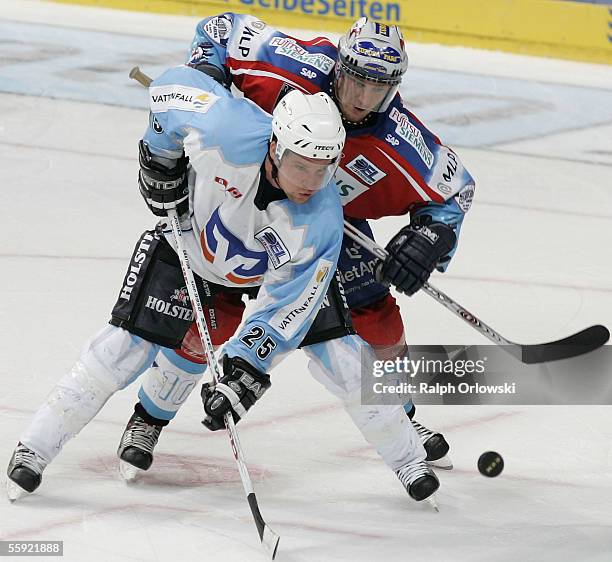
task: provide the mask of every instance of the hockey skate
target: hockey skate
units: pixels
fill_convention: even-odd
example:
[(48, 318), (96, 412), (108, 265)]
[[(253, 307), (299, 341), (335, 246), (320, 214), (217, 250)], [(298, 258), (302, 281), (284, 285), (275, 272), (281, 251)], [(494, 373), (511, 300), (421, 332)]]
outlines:
[(425, 461), (418, 461), (406, 465), (395, 471), (396, 474), (411, 498), (418, 502), (425, 500), (438, 512), (438, 506), (434, 495), (440, 484), (438, 478)]
[(452, 461), (448, 455), (449, 445), (441, 433), (435, 433), (414, 419), (411, 419), (411, 423), (417, 432), (425, 449), (427, 455), (426, 460), (428, 464), (440, 469), (449, 470), (453, 468)]
[(20, 442), (16, 448), (9, 463), (7, 470), (7, 495), (10, 501), (12, 502), (27, 494), (35, 491), (40, 485), (42, 478), (42, 474), (48, 463), (41, 457)]
[(140, 472), (148, 470), (153, 462), (153, 451), (157, 443), (163, 427), (147, 423), (145, 420), (136, 413), (134, 413), (128, 422), (121, 439), (117, 453), (120, 460), (119, 468), (122, 478), (129, 482), (135, 480)]

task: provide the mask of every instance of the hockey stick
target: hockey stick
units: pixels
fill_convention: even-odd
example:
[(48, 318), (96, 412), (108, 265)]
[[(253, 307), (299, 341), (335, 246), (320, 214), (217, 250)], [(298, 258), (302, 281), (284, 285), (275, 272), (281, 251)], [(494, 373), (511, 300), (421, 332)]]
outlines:
[[(188, 291), (195, 314), (195, 318), (203, 348), (205, 350), (208, 366), (211, 370), (215, 383), (220, 379), (219, 369), (210, 335), (204, 317), (204, 313), (187, 254), (182, 241), (182, 231), (176, 210), (169, 210), (168, 215), (177, 247), (177, 252)], [(224, 417), (225, 422), (233, 452), (238, 468), (245, 493), (258, 531), (262, 546), (273, 561), (277, 551), (280, 538), (265, 522), (260, 512), (257, 500), (243, 455), (234, 420), (231, 414), (227, 412)]]
[[(505, 350), (523, 363), (532, 364), (571, 358), (590, 352), (604, 345), (610, 338), (610, 331), (604, 325), (595, 325), (560, 340), (539, 344), (520, 344), (507, 339), (445, 294), (428, 283), (425, 283), (422, 288), (429, 295), (494, 343), (498, 345), (502, 345)], [(380, 259), (384, 260), (388, 255), (387, 251), (345, 220), (343, 229), (349, 237)]]

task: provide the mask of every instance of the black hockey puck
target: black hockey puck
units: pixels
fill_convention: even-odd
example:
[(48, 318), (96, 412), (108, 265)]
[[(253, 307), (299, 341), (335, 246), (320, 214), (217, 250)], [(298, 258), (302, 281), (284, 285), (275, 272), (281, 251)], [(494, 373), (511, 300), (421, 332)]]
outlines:
[(504, 467), (504, 461), (502, 457), (499, 453), (492, 451), (487, 451), (479, 457), (477, 466), (480, 473), (488, 477), (496, 477), (501, 473)]

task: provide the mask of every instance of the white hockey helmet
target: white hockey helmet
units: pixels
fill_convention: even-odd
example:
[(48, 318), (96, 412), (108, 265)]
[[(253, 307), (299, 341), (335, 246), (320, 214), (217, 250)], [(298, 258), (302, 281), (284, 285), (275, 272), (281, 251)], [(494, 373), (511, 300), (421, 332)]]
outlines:
[(285, 150), (289, 149), (300, 156), (317, 159), (334, 160), (341, 155), (345, 139), (345, 132), (339, 112), (335, 104), (328, 95), (322, 92), (312, 95), (306, 94), (298, 90), (293, 90), (284, 96), (274, 109), (272, 125), (273, 134), (277, 141), (276, 152), (276, 157), (280, 161)]
[(367, 82), (372, 82), (391, 86), (387, 94), (377, 108), (370, 108), (374, 111), (385, 111), (396, 94), (403, 75), (408, 67), (408, 58), (405, 50), (403, 36), (398, 26), (383, 24), (371, 21), (366, 17), (362, 17), (354, 23), (350, 30), (339, 40), (338, 48), (337, 80), (342, 72)]
[[(281, 176), (283, 171), (283, 161), (294, 160), (296, 155), (304, 162), (304, 158), (311, 159), (310, 164), (318, 164), (316, 188), (324, 187), (333, 177), (341, 157), (346, 135), (339, 111), (332, 99), (326, 94), (322, 92), (312, 95), (296, 90), (292, 90), (282, 98), (273, 111), (272, 130), (272, 140), (276, 141), (276, 146), (274, 151), (275, 163)], [(286, 165), (285, 174), (295, 173), (295, 165), (292, 173)]]

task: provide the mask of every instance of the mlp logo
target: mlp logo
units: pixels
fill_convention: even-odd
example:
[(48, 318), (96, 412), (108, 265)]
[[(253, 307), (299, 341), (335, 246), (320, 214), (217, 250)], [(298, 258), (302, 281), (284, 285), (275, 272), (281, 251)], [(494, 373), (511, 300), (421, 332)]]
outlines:
[(200, 235), (200, 241), (203, 254), (206, 260), (214, 265), (229, 281), (239, 284), (251, 283), (260, 281), (268, 266), (268, 255), (266, 251), (256, 251), (248, 249), (241, 240), (232, 233), (223, 223), (217, 207)]

